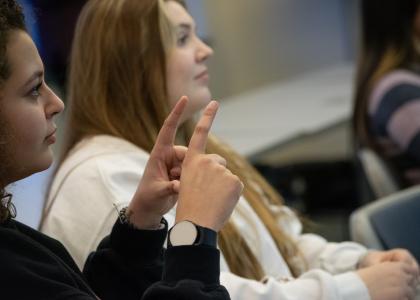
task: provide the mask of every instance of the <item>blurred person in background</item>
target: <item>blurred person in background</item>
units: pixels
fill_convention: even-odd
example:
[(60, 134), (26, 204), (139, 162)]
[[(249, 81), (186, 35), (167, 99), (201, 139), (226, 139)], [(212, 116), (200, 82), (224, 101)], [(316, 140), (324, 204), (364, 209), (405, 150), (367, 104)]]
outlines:
[(358, 66), (353, 116), (353, 132), (356, 148), (366, 147), (372, 149), (380, 155), (390, 167), (400, 185), (406, 187), (420, 183), (420, 8), (420, 0), (407, 0), (403, 1), (393, 0), (382, 1), (376, 0), (362, 0), (361, 5), (361, 31), (362, 35), (360, 56)]

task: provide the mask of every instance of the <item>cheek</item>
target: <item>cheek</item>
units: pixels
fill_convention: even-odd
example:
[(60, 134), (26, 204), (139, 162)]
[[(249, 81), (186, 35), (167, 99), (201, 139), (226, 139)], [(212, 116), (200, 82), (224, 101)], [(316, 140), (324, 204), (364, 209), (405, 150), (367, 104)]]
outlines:
[(178, 51), (169, 57), (168, 61), (167, 78), (168, 92), (172, 104), (176, 102), (180, 96), (188, 93), (193, 81), (194, 75), (194, 64), (190, 54)]
[[(3, 116), (1, 116), (0, 121), (0, 163), (2, 167), (2, 169), (8, 169), (8, 165), (12, 162), (13, 153), (12, 149), (14, 148), (12, 144), (12, 140), (10, 136), (11, 129), (8, 123)], [(1, 174), (1, 169), (0, 172)]]
[(19, 113), (11, 114), (12, 118), (9, 123), (10, 131), (10, 135), (17, 143), (16, 147), (21, 147), (29, 151), (29, 147), (40, 144), (42, 143), (46, 133), (46, 122), (42, 111), (41, 111), (35, 107), (31, 107), (29, 108), (20, 110)]
[(187, 68), (181, 64), (177, 64), (172, 66), (169, 70), (167, 79), (169, 91), (169, 93), (175, 94), (178, 93), (185, 92), (186, 87), (189, 85), (190, 77), (188, 72), (188, 68)]
[(42, 119), (38, 118), (33, 118), (37, 116), (29, 115), (22, 124), (15, 125), (12, 132), (13, 135), (11, 140), (12, 160), (15, 171), (16, 169), (15, 179), (21, 179), (31, 175), (34, 173), (45, 170), (51, 165), (53, 158), (52, 152), (49, 146), (45, 143), (46, 127)]

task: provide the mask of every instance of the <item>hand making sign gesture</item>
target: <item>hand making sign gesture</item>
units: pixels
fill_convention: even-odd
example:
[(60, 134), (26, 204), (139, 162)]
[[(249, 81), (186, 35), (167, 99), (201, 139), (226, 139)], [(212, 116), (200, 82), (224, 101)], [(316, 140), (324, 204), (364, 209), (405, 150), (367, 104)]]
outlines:
[(181, 97), (165, 121), (158, 135), (155, 145), (152, 150), (143, 176), (136, 192), (128, 208), (130, 222), (138, 228), (157, 228), (163, 216), (178, 202), (176, 221), (189, 220), (199, 225), (218, 231), (229, 217), (240, 196), (243, 186), (240, 180), (227, 169), (225, 159), (215, 154), (205, 154), (205, 150), (209, 132), (218, 108), (218, 104), (215, 100), (208, 104), (195, 129), (188, 148), (174, 145), (175, 138), (180, 119), (188, 101), (186, 97)]

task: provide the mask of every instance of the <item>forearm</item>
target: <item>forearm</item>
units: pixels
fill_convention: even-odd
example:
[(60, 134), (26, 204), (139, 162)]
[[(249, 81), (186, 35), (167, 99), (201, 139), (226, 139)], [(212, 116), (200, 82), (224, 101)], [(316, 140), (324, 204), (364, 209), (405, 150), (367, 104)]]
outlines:
[(232, 300), (252, 299), (255, 300), (288, 300), (297, 299), (320, 300), (329, 300), (334, 299), (351, 300), (355, 299), (362, 300), (370, 300), (368, 290), (360, 278), (353, 272), (348, 272), (338, 275), (333, 275), (321, 270), (312, 270), (295, 279), (279, 279), (269, 276), (265, 277), (264, 282), (242, 278), (229, 272), (222, 272), (220, 279), (222, 285), (226, 287)]
[(305, 234), (300, 236), (297, 242), (298, 246), (308, 265), (309, 269), (319, 268), (333, 274), (338, 274), (349, 271), (355, 270), (358, 262), (367, 252), (367, 249), (362, 245), (352, 242), (332, 243), (317, 235), (313, 234)]
[(122, 224), (118, 220), (114, 226), (111, 235), (105, 238), (98, 247), (97, 251), (90, 255), (85, 265), (84, 272), (86, 278), (93, 289), (102, 300), (130, 299), (134, 299), (138, 300), (140, 295), (153, 284), (161, 279), (163, 267), (163, 243), (165, 239), (167, 230), (166, 226), (159, 230), (137, 230), (126, 224)]
[(219, 265), (220, 255), (218, 250), (214, 248), (205, 246), (179, 246), (172, 247), (166, 252), (163, 276), (162, 281), (158, 282), (149, 288), (145, 293), (142, 299), (147, 300), (160, 299), (158, 300), (171, 299), (191, 299), (204, 300), (209, 299), (222, 300), (226, 300), (230, 299), (229, 295), (225, 288), (219, 284)]

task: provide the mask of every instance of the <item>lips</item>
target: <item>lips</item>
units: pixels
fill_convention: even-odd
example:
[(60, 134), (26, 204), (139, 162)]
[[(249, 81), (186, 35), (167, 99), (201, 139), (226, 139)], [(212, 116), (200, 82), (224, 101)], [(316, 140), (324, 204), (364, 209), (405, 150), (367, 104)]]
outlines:
[(200, 79), (206, 77), (208, 77), (208, 71), (207, 69), (205, 70), (197, 75), (196, 77), (195, 75), (195, 79)]
[(46, 136), (45, 138), (45, 142), (49, 145), (53, 144), (57, 141), (56, 140), (55, 134), (57, 130), (58, 129), (54, 128), (51, 133)]
[(55, 134), (57, 130), (57, 128), (54, 128), (51, 133), (47, 135), (45, 139), (48, 139), (55, 135)]

